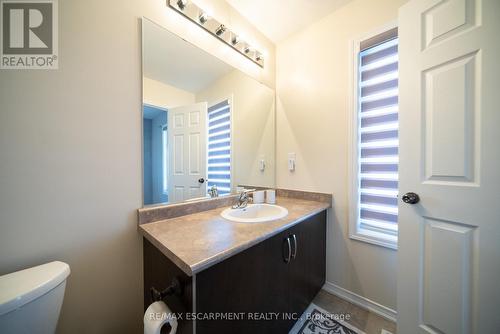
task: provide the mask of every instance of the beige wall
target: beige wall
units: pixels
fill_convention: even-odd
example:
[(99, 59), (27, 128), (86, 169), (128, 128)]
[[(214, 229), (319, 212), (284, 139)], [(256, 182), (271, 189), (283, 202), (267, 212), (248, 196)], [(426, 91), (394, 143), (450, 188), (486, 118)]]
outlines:
[[(202, 91), (195, 94), (198, 102), (206, 101), (211, 105), (229, 97), (233, 98), (232, 121), (232, 136), (233, 156), (232, 169), (233, 185), (248, 185), (270, 187), (275, 187), (275, 94), (273, 90), (237, 70), (232, 71), (218, 80)], [(259, 161), (262, 156), (266, 162), (265, 171), (261, 172), (259, 168)]]
[(195, 103), (195, 94), (178, 88), (159, 81), (143, 77), (143, 99), (144, 103), (165, 108), (173, 107), (191, 104)]
[[(393, 309), (396, 309), (396, 251), (349, 239), (348, 234), (348, 98), (350, 89), (349, 82), (349, 40), (384, 25), (389, 21), (397, 19), (397, 10), (406, 0), (356, 0), (281, 43), (277, 47), (277, 187), (334, 193), (334, 208), (330, 213), (328, 234), (327, 281)], [(294, 152), (298, 155), (296, 172), (290, 173), (287, 169), (287, 152)]]
[[(165, 1), (151, 0), (65, 0), (59, 2), (59, 71), (2, 70), (0, 76), (0, 274), (6, 273), (56, 259), (69, 263), (72, 272), (69, 278), (59, 328), (59, 333), (139, 333), (142, 329), (143, 300), (141, 239), (137, 231), (137, 209), (142, 205), (141, 144), (141, 45), (140, 16), (147, 16), (185, 38), (262, 81), (274, 84), (274, 61), (268, 61), (264, 71), (259, 68), (180, 16), (165, 7)], [(233, 22), (249, 29), (246, 35), (253, 36), (253, 31), (225, 6), (215, 8)], [(268, 47), (269, 59), (275, 58), (272, 43), (261, 40)], [(223, 2), (213, 0), (216, 5)]]

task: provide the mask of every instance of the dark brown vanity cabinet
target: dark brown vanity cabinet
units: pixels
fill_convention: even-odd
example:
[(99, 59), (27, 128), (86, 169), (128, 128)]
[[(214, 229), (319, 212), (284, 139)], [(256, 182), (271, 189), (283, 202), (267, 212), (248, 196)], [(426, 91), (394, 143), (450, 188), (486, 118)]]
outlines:
[(326, 258), (326, 211), (323, 211), (272, 237), (222, 262), (199, 273), (196, 278), (196, 312), (209, 313), (245, 313), (245, 320), (212, 321), (208, 320), (197, 321), (197, 333), (287, 333), (325, 283)]
[[(195, 312), (197, 319), (179, 327), (178, 333), (192, 333), (195, 325), (197, 334), (220, 333), (288, 333), (297, 319), (303, 313), (325, 282), (326, 266), (326, 210), (306, 219), (290, 228), (198, 273), (193, 278), (181, 275), (177, 269), (169, 267), (169, 271), (174, 271), (187, 286), (182, 296), (167, 299), (167, 303), (173, 303), (173, 311), (188, 312)], [(149, 293), (149, 282), (160, 284), (161, 280), (156, 276), (152, 262), (146, 260), (154, 246), (145, 241), (145, 294)], [(168, 281), (170, 275), (163, 270), (164, 281)], [(211, 316), (215, 320), (203, 319)], [(145, 303), (150, 299), (145, 295)]]

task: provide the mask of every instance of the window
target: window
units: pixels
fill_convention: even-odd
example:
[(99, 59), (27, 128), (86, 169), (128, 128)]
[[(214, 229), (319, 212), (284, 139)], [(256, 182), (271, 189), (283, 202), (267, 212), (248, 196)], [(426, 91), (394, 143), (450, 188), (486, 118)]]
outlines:
[(220, 196), (231, 192), (231, 113), (229, 100), (225, 100), (208, 108), (208, 161), (207, 165), (208, 169), (208, 188), (216, 185)]
[(397, 249), (398, 217), (398, 69), (398, 46), (397, 27), (356, 43), (355, 81), (356, 85), (354, 118), (354, 130), (352, 154), (353, 159), (351, 201), (351, 213), (350, 234), (352, 238), (361, 240)]

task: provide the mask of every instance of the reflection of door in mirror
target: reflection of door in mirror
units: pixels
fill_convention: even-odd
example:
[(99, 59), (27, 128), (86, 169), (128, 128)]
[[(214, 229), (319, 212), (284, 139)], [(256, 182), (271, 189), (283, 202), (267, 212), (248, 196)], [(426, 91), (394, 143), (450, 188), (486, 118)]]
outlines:
[(160, 107), (145, 104), (143, 108), (143, 146), (144, 171), (143, 175), (144, 181), (144, 204), (148, 204), (168, 202), (167, 181), (166, 167), (168, 162), (168, 151), (167, 142), (165, 136), (168, 128), (167, 119), (168, 110)]
[[(206, 175), (207, 167), (207, 117), (208, 111), (206, 102), (166, 109), (151, 105), (144, 105), (143, 121), (144, 165), (144, 204), (172, 203), (206, 196), (207, 184), (208, 184)], [(219, 138), (221, 134), (227, 138), (225, 141), (217, 141), (212, 144), (219, 147), (229, 141), (229, 135), (222, 131), (222, 127), (226, 128), (225, 118), (217, 117), (218, 113), (212, 122), (216, 127), (211, 131)], [(223, 163), (216, 166), (223, 165), (223, 168), (230, 168)]]
[(169, 109), (168, 118), (168, 123), (170, 127), (168, 132), (169, 154), (168, 191), (170, 197), (169, 202), (177, 202), (195, 198), (204, 197), (206, 194), (206, 143), (207, 134), (206, 130), (207, 102), (202, 102), (191, 105), (177, 107)]

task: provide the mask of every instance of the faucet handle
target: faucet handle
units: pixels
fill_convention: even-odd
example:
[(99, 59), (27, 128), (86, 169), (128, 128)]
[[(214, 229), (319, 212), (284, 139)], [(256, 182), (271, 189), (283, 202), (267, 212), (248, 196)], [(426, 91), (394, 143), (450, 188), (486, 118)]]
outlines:
[(216, 185), (212, 185), (210, 189), (208, 191), (208, 195), (209, 193), (210, 197), (215, 198), (213, 197), (218, 197), (218, 190)]
[(247, 206), (248, 202), (252, 200), (252, 199), (249, 195), (249, 191), (247, 190), (243, 190), (239, 195), (237, 204), (233, 205), (232, 208), (235, 209), (245, 208)]

